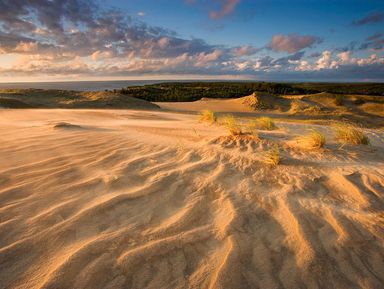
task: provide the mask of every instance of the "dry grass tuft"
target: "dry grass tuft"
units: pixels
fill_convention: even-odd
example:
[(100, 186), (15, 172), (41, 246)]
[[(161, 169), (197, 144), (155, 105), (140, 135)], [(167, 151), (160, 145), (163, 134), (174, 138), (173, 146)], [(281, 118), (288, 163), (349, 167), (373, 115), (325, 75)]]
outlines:
[(216, 123), (217, 121), (217, 116), (213, 111), (207, 110), (203, 110), (202, 112), (201, 110), (199, 117), (199, 121), (204, 121), (212, 123)]
[(280, 162), (281, 160), (280, 155), (280, 151), (278, 145), (276, 145), (271, 149), (267, 151), (263, 154), (263, 162), (268, 165), (275, 166), (277, 166)]
[(335, 128), (336, 137), (343, 145), (347, 144), (351, 144), (355, 145), (362, 144), (367, 145), (369, 144), (369, 140), (367, 136), (364, 133), (362, 129), (350, 124), (337, 124)]
[(248, 122), (247, 126), (247, 130), (249, 134), (254, 136), (258, 138), (259, 136), (259, 134), (257, 130), (257, 127), (254, 120), (252, 120)]
[(232, 136), (236, 136), (241, 135), (243, 134), (241, 126), (233, 115), (228, 115), (224, 117), (222, 123), (227, 129)]
[(244, 98), (243, 103), (245, 105), (255, 110), (259, 108), (260, 104), (260, 102), (259, 98), (258, 98), (256, 93), (253, 93), (253, 94)]
[(325, 144), (326, 143), (326, 139), (324, 135), (320, 132), (316, 130), (312, 130), (312, 132), (306, 136), (302, 137), (300, 140), (300, 141), (305, 147), (313, 149), (318, 149), (322, 148)]
[(271, 118), (267, 117), (260, 117), (260, 118), (253, 120), (249, 122), (248, 127), (252, 127), (254, 129), (269, 130), (273, 130), (277, 128), (277, 127)]

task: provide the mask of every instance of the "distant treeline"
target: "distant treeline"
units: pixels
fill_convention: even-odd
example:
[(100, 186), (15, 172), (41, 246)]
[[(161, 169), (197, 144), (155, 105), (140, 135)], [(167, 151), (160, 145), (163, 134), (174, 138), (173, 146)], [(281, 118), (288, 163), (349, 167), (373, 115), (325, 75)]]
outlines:
[(305, 94), (310, 94), (324, 92), (339, 94), (353, 94), (376, 95), (384, 95), (384, 84), (349, 83), (349, 84), (342, 83), (338, 84), (332, 83), (284, 83), (262, 82), (170, 82), (157, 84), (140, 86), (134, 86), (121, 89), (117, 92), (149, 101), (191, 101), (198, 100), (204, 97), (213, 98), (233, 98), (246, 96), (254, 92), (266, 92), (272, 94), (290, 95)]

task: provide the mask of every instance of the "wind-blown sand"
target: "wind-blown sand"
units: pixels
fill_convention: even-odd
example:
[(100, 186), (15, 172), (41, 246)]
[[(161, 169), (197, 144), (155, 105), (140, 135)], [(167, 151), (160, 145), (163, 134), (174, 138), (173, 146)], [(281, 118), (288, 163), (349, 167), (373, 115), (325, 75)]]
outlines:
[[(264, 288), (384, 288), (384, 133), (377, 130), (366, 130), (371, 146), (341, 146), (335, 143), (331, 128), (323, 126), (316, 127), (326, 134), (329, 141), (325, 149), (320, 151), (307, 151), (296, 145), (294, 138), (307, 132), (313, 125), (280, 122), (276, 131), (260, 133), (262, 140), (229, 137), (222, 127), (197, 122), (195, 115), (154, 111), (94, 110), (0, 110), (0, 288)], [(282, 163), (276, 167), (268, 167), (260, 161), (262, 152), (277, 143), (281, 146)]]

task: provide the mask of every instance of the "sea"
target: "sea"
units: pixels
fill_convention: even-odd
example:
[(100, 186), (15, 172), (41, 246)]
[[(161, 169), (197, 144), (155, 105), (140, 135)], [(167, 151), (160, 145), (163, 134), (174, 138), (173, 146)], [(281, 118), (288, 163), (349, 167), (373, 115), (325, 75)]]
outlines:
[[(200, 82), (205, 80), (120, 80), (116, 81), (78, 81), (56, 82), (18, 82), (0, 83), (0, 89), (45, 89), (69, 90), (84, 91), (100, 91), (107, 90), (120, 89), (132, 86), (139, 86), (159, 83), (170, 82), (194, 82), (198, 81)], [(209, 80), (212, 81), (224, 81), (222, 80)]]
[(52, 89), (65, 90), (88, 91), (95, 91), (108, 90), (119, 89), (131, 86), (140, 86), (150, 84), (154, 84), (164, 82), (168, 82), (170, 81), (158, 80), (120, 80), (118, 81), (78, 81), (56, 82), (18, 82), (0, 83), (0, 89), (27, 89), (31, 88), (36, 89)]

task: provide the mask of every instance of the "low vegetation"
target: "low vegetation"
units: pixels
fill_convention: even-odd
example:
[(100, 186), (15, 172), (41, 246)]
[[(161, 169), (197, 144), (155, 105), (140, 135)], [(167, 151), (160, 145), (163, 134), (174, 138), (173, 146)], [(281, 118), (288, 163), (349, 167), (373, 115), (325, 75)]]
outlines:
[(338, 94), (338, 95), (335, 96), (335, 98), (334, 102), (336, 106), (340, 106), (343, 105), (343, 95)]
[(191, 101), (198, 100), (204, 97), (211, 98), (236, 98), (250, 95), (255, 92), (265, 92), (270, 94), (289, 95), (301, 95), (325, 92), (337, 94), (351, 94), (374, 95), (384, 95), (384, 85), (377, 83), (355, 83), (351, 84), (343, 83), (284, 83), (262, 82), (172, 82), (168, 83), (160, 83), (148, 85), (127, 87), (116, 91), (117, 92), (150, 101)]
[(355, 105), (361, 105), (365, 103), (366, 102), (363, 98), (359, 97), (355, 99), (354, 102)]
[(348, 144), (358, 145), (360, 144), (367, 145), (369, 144), (369, 140), (367, 136), (365, 134), (362, 129), (351, 124), (339, 124), (335, 126), (336, 139), (337, 138), (343, 145)]
[(268, 165), (272, 166), (276, 166), (281, 162), (280, 153), (279, 147), (277, 145), (272, 148), (264, 153), (263, 156), (263, 162)]
[(228, 115), (223, 118), (222, 123), (227, 129), (229, 133), (233, 136), (237, 136), (243, 134), (242, 128), (241, 126), (233, 115)]
[(273, 130), (277, 128), (277, 127), (271, 118), (267, 117), (261, 117), (254, 120), (252, 120), (248, 123), (248, 127), (252, 127), (253, 129), (268, 130)]
[(301, 138), (300, 141), (304, 146), (305, 147), (313, 149), (319, 149), (323, 147), (326, 143), (326, 139), (324, 135), (320, 132), (316, 130), (312, 130), (308, 135)]
[(255, 122), (256, 121), (252, 120), (248, 122), (247, 126), (247, 130), (249, 134), (255, 136), (255, 137), (259, 137), (258, 129), (256, 125), (255, 126)]
[(213, 111), (207, 110), (203, 110), (204, 111), (200, 112), (199, 119), (199, 121), (209, 122), (212, 123), (216, 123), (217, 121), (217, 116)]

